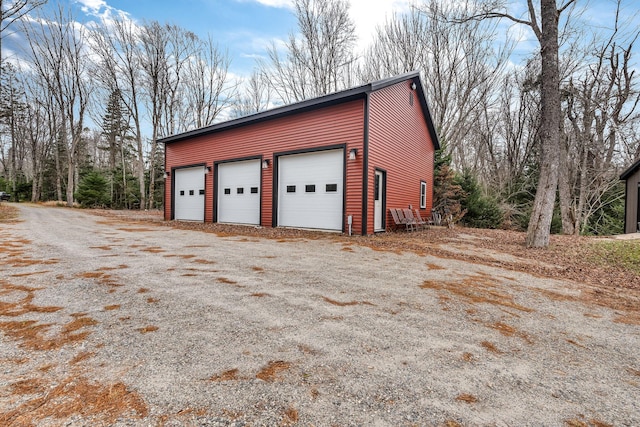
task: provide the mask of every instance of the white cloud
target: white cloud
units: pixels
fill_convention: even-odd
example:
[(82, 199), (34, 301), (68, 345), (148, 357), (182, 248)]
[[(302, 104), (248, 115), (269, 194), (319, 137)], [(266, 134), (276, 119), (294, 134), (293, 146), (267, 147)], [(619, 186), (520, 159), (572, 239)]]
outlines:
[(103, 7), (107, 7), (106, 1), (102, 0), (75, 0), (81, 5), (81, 10), (86, 13), (97, 14)]
[(86, 14), (97, 18), (104, 23), (108, 25), (113, 21), (114, 17), (122, 19), (131, 19), (129, 13), (115, 8), (107, 4), (106, 0), (74, 0), (81, 5), (81, 10)]
[(365, 48), (371, 41), (375, 33), (376, 26), (382, 26), (387, 19), (391, 18), (394, 13), (404, 13), (409, 11), (410, 7), (416, 1), (408, 0), (350, 0), (350, 11), (351, 17), (355, 24), (358, 38), (358, 47), (361, 49)]
[[(362, 49), (368, 45), (374, 35), (376, 26), (380, 26), (395, 13), (403, 13), (408, 11), (415, 0), (349, 0), (351, 17), (356, 26), (356, 33), (358, 37), (357, 47)], [(268, 7), (284, 8), (293, 9), (294, 0), (237, 0), (240, 1), (253, 1)], [(101, 1), (99, 0), (84, 0), (87, 1)]]
[(293, 0), (253, 0), (256, 2), (265, 6), (271, 7), (282, 8), (288, 8), (292, 9), (293, 7)]

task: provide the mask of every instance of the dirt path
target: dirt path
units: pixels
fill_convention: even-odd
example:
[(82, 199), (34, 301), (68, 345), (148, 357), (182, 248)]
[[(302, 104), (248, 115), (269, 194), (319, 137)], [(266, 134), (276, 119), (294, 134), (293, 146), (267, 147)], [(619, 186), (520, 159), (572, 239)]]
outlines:
[(396, 254), (327, 239), (265, 239), (238, 236), (218, 237), (213, 234), (92, 216), (77, 210), (20, 205), (22, 223), (0, 224), (0, 425), (214, 425), (365, 425), (394, 426), (435, 425), (640, 425), (640, 326), (623, 323), (620, 312), (575, 301), (580, 289), (574, 284), (461, 261), (406, 253)]

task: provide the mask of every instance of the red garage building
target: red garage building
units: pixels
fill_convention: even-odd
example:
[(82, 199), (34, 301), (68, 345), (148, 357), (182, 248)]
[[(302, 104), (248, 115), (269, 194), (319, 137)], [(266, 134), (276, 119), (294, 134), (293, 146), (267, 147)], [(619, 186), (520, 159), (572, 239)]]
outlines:
[(354, 234), (367, 234), (385, 230), (389, 220), (387, 207), (412, 207), (428, 217), (432, 203), (434, 151), (440, 146), (417, 71), (351, 89), (161, 139), (165, 146), (165, 219), (201, 221), (319, 229), (347, 232), (350, 224)]

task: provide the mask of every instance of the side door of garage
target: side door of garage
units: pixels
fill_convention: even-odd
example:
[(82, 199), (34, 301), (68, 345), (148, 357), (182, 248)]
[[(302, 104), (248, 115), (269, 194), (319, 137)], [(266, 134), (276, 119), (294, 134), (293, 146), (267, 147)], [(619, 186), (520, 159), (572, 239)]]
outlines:
[(344, 185), (344, 149), (339, 149), (279, 156), (278, 161), (278, 226), (342, 231), (343, 227)]
[(251, 159), (253, 160), (236, 161), (217, 164), (217, 222), (224, 223), (251, 224), (256, 225), (260, 224), (261, 163), (259, 159)]
[(174, 204), (175, 210), (174, 219), (178, 220), (193, 221), (204, 221), (205, 209), (205, 166), (198, 166), (196, 167), (183, 168), (174, 170)]

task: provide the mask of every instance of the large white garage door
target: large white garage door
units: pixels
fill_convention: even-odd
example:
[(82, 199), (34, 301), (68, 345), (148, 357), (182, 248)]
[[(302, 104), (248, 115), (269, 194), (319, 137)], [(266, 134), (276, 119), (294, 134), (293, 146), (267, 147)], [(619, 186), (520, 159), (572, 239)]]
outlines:
[(217, 204), (217, 221), (224, 223), (253, 224), (260, 225), (260, 181), (261, 175), (260, 160), (249, 160), (236, 162), (222, 163), (218, 165)]
[(318, 152), (281, 156), (278, 161), (278, 225), (302, 228), (309, 228), (341, 231), (343, 226), (343, 199), (344, 151), (341, 149)]
[(175, 180), (175, 187), (174, 200), (175, 212), (174, 219), (179, 220), (204, 221), (205, 191), (205, 168), (202, 166), (189, 168), (174, 170)]

